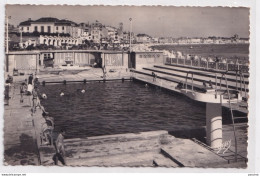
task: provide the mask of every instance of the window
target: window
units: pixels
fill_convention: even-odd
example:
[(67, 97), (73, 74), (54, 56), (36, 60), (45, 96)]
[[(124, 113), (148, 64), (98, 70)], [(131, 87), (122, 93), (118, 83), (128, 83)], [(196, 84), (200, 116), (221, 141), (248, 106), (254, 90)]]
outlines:
[(58, 26), (57, 25), (56, 30), (58, 30)]
[(38, 26), (35, 26), (34, 29), (35, 32), (38, 32)]
[(41, 26), (41, 32), (44, 32), (44, 26)]
[(22, 32), (24, 29), (22, 26), (21, 28)]
[(64, 30), (64, 26), (62, 26), (62, 30)]
[(29, 31), (29, 27), (27, 27), (27, 31)]
[(51, 33), (51, 27), (49, 25), (48, 27), (47, 30), (48, 28), (48, 33)]

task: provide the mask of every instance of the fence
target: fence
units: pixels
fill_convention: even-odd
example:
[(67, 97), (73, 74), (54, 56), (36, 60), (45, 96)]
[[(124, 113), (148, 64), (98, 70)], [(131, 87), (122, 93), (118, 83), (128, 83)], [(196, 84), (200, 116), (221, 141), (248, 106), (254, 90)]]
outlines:
[(171, 64), (187, 66), (202, 68), (209, 69), (221, 70), (232, 71), (240, 71), (246, 73), (250, 72), (249, 71), (249, 67), (250, 66), (237, 63), (239, 64), (226, 63), (216, 62), (204, 61), (200, 59), (199, 60), (195, 60), (179, 58), (172, 58), (166, 57), (165, 62), (165, 64)]

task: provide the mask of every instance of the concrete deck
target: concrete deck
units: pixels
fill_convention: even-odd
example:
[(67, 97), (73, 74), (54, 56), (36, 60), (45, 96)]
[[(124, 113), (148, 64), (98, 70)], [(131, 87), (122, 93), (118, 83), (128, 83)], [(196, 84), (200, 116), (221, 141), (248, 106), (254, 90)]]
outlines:
[(20, 90), (18, 85), (12, 85), (10, 93), (9, 105), (5, 105), (4, 110), (4, 159), (5, 157), (4, 164), (7, 165), (38, 165), (40, 160), (38, 154), (38, 147), (36, 143), (36, 130), (34, 125), (35, 123), (35, 117), (31, 115), (31, 96), (24, 96), (24, 102), (20, 104), (20, 95), (19, 90)]

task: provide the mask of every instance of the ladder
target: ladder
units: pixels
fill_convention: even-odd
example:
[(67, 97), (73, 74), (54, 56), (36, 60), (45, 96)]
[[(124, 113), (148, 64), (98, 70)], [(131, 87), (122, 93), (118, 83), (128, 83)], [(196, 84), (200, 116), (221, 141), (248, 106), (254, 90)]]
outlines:
[[(228, 102), (230, 110), (232, 123), (234, 137), (235, 147), (235, 153), (234, 151), (235, 157), (235, 162), (239, 161), (238, 160), (237, 142), (236, 129), (236, 128), (234, 120), (241, 117), (234, 117), (232, 104), (231, 103), (231, 99), (230, 92), (227, 80), (226, 73), (228, 72), (224, 73), (223, 73), (221, 78), (220, 80), (220, 84), (221, 86), (221, 81), (224, 76), (224, 78), (226, 86), (227, 93), (228, 97)], [(240, 81), (240, 91), (243, 92), (242, 88), (242, 84), (244, 84), (244, 91), (245, 95), (243, 96), (247, 96), (247, 94), (245, 84), (244, 76), (241, 71), (236, 70), (236, 90), (238, 90), (237, 82), (238, 78), (237, 80), (237, 75), (238, 71), (239, 71), (240, 75), (239, 73)]]

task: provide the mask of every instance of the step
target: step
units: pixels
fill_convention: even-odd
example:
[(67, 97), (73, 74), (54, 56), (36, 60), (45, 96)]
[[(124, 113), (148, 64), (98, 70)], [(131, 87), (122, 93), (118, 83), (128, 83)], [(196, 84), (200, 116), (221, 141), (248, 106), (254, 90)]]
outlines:
[[(165, 70), (171, 71), (176, 73), (177, 72), (185, 73), (192, 72), (194, 73), (194, 77), (196, 75), (204, 76), (208, 77), (216, 79), (215, 78), (215, 73), (205, 71), (199, 70), (201, 71), (191, 71), (187, 69), (181, 69), (171, 68), (164, 66), (159, 66), (155, 65), (154, 68), (167, 71)], [(236, 82), (236, 76), (226, 75), (228, 81), (231, 81)], [(217, 77), (217, 79), (221, 79), (221, 74), (218, 74)], [(245, 84), (248, 84), (249, 83), (248, 80), (245, 80)], [(239, 74), (238, 76), (238, 80), (240, 78)]]
[(242, 120), (247, 119), (249, 118), (244, 116), (242, 117), (233, 117), (234, 120), (239, 120), (244, 119)]
[(107, 167), (108, 166), (135, 167), (149, 167), (153, 166), (154, 154), (155, 156), (157, 151), (144, 151), (146, 152), (138, 153), (132, 153), (113, 155), (96, 157), (86, 158), (67, 158), (67, 165), (72, 166), (103, 166)]
[(156, 155), (153, 161), (154, 166), (159, 167), (170, 167), (174, 168), (181, 167), (169, 158), (160, 153), (161, 154)]
[(186, 140), (181, 140), (182, 145), (177, 143), (172, 145), (171, 147), (167, 146), (162, 148), (164, 155), (166, 155), (170, 158), (181, 167), (218, 167), (218, 165), (223, 163), (227, 163), (227, 161), (219, 156), (210, 151), (202, 146), (188, 139), (184, 139)]
[[(187, 74), (185, 73), (180, 72), (176, 73), (177, 72), (166, 71), (162, 69), (158, 68), (144, 68), (142, 69), (147, 70), (160, 73), (163, 74), (174, 76), (181, 79), (186, 79)], [(201, 76), (197, 75), (194, 75), (193, 78), (193, 80), (198, 82), (200, 85), (203, 81), (207, 80), (205, 81), (211, 80), (213, 85), (215, 85), (215, 78), (209, 77), (208, 77), (205, 75)], [(236, 89), (236, 83), (232, 81), (233, 82), (229, 81), (228, 80), (228, 84), (230, 88)], [(222, 79), (221, 87), (226, 87), (225, 80), (226, 79)], [(188, 78), (189, 78), (188, 82), (191, 82), (191, 79), (192, 77), (190, 73)], [(219, 87), (220, 81), (220, 79), (217, 79), (217, 83)], [(248, 92), (248, 87), (246, 84), (246, 89)], [(244, 88), (241, 89), (244, 90)], [(239, 88), (239, 83), (238, 86)]]
[[(212, 69), (208, 69), (201, 67), (194, 67), (193, 65), (193, 67), (186, 65), (169, 64), (164, 64), (167, 66), (173, 67), (186, 68), (187, 68), (195, 70), (199, 70), (203, 71), (212, 72), (224, 73), (227, 71), (219, 71)], [(236, 75), (236, 73), (231, 71), (226, 74), (230, 75)], [(249, 74), (247, 73), (243, 73), (245, 78), (248, 78), (249, 76)]]

